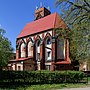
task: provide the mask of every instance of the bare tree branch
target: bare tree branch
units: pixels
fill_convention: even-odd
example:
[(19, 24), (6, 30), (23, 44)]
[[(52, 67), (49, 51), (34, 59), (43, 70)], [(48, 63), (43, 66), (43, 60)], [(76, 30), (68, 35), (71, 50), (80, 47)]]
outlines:
[(90, 8), (90, 4), (85, 0), (84, 1), (89, 8)]

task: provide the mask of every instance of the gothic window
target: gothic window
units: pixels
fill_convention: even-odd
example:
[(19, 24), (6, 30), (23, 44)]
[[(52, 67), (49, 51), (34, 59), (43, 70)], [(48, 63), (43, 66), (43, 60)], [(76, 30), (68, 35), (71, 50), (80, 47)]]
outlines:
[(64, 59), (65, 55), (65, 48), (64, 39), (57, 39), (57, 59)]
[(25, 44), (23, 42), (21, 45), (21, 57), (25, 57)]
[(33, 54), (32, 47), (32, 43), (31, 40), (28, 44), (28, 56), (32, 56)]
[(52, 46), (50, 37), (49, 36), (46, 40), (45, 47), (45, 59), (46, 61), (50, 61), (52, 58)]
[(51, 41), (49, 37), (47, 40), (47, 45), (50, 45), (51, 43)]
[(40, 41), (37, 42), (37, 47), (41, 46), (40, 45)]
[(36, 60), (39, 61), (40, 61), (40, 40), (36, 41)]

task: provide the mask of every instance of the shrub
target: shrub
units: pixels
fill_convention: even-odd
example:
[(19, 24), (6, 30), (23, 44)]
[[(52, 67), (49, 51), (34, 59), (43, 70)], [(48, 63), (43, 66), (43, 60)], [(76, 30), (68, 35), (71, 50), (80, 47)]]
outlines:
[[(24, 83), (34, 84), (38, 84), (42, 83), (43, 84), (48, 83), (52, 84), (53, 83), (77, 83), (83, 81), (85, 77), (85, 74), (83, 72), (77, 71), (0, 71), (0, 82), (14, 82), (15, 84), (15, 82), (19, 83), (17, 82), (21, 83), (19, 82)], [(85, 80), (84, 82), (86, 82)]]

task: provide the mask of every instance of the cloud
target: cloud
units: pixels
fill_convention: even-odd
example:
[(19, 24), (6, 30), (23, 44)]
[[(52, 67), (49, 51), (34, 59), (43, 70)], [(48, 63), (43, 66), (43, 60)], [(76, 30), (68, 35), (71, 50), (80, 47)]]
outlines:
[(1, 28), (1, 23), (0, 26)]

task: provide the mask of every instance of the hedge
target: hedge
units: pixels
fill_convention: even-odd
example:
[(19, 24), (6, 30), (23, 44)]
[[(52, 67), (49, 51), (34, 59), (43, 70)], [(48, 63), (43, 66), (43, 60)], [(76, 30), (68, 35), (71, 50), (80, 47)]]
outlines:
[(57, 83), (74, 83), (87, 82), (86, 76), (83, 72), (77, 71), (0, 71), (0, 82), (6, 82), (13, 83), (11, 82), (16, 83), (20, 83), (18, 82), (22, 83), (37, 84), (41, 84), (39, 83), (44, 84), (50, 83), (48, 84)]

